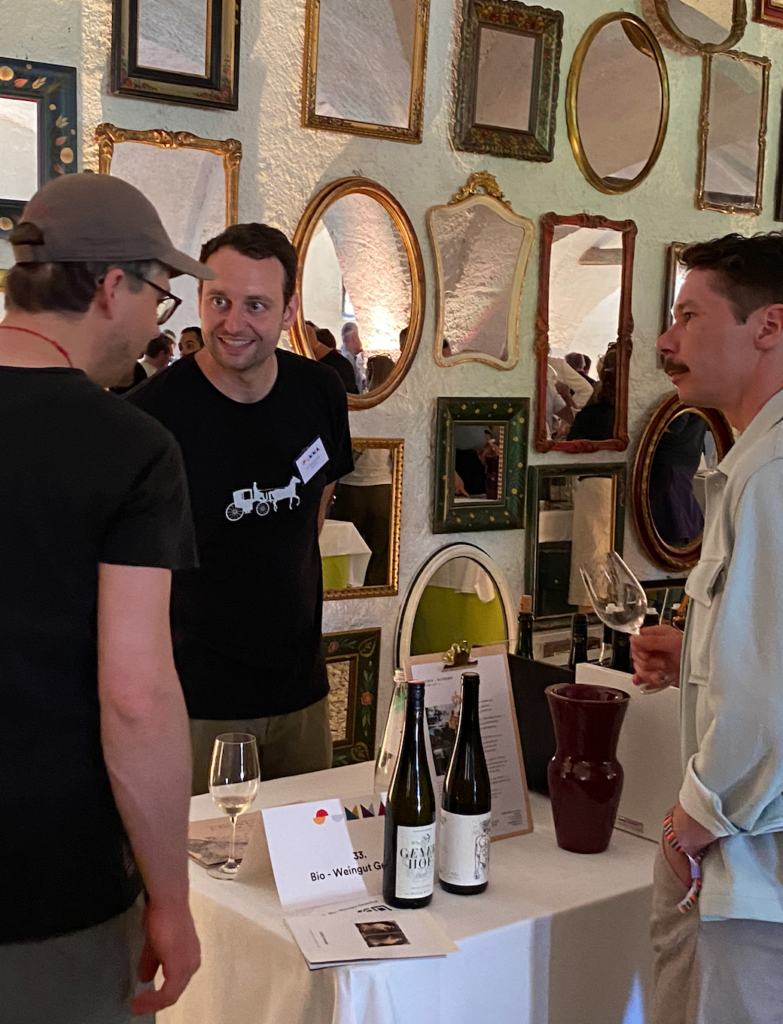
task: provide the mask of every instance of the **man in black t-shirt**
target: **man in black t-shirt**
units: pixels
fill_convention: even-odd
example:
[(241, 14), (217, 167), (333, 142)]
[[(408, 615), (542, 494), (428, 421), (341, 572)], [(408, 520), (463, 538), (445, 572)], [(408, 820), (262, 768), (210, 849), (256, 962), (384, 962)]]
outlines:
[(216, 277), (200, 289), (200, 310), (205, 347), (134, 389), (126, 399), (159, 419), (178, 439), (184, 455), (197, 534), (200, 568), (174, 574), (171, 615), (176, 661), (190, 715), (194, 762), (194, 793), (207, 791), (209, 758), (215, 736), (225, 732), (246, 732), (257, 736), (263, 779), (329, 768), (331, 760), (327, 678), (321, 650), (322, 584), (318, 536), (338, 478), (353, 470), (345, 390), (333, 369), (276, 347), (282, 331), (291, 328), (297, 313), (296, 251), (281, 232), (261, 224), (234, 225), (202, 248), (201, 259)]
[(336, 342), (331, 332), (325, 328), (318, 328), (310, 321), (306, 321), (306, 331), (311, 353), (315, 359), (324, 365), (329, 366), (337, 372), (348, 394), (359, 394), (352, 366), (344, 356), (336, 350)]
[[(132, 367), (147, 341), (179, 301), (167, 291), (170, 277), (180, 273), (209, 277), (207, 269), (174, 249), (151, 203), (130, 184), (111, 176), (74, 173), (46, 184), (31, 200), (11, 235), (16, 263), (5, 280), (6, 315), (0, 327), (0, 741), (3, 765), (0, 810), (7, 859), (0, 883), (0, 1020), (13, 1024), (127, 1024), (174, 1003), (199, 964), (199, 946), (188, 905), (187, 830), (191, 773), (186, 712), (172, 657), (168, 615), (171, 571), (194, 566), (195, 548), (182, 456), (172, 436), (156, 422), (105, 390)], [(137, 981), (150, 982), (161, 965), (164, 987), (134, 995)]]

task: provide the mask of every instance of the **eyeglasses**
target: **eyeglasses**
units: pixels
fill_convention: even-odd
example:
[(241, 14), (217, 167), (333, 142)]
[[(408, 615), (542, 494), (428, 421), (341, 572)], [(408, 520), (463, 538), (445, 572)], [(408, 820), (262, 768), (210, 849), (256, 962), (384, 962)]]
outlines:
[(130, 275), (155, 289), (161, 296), (157, 303), (156, 311), (157, 317), (157, 325), (162, 325), (169, 320), (181, 303), (182, 299), (165, 290), (150, 280), (138, 274)]

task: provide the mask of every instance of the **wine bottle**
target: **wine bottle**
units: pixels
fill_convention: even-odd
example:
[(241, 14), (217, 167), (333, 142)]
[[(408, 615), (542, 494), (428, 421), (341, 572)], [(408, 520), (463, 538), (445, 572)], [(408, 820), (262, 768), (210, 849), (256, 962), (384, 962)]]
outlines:
[(379, 793), (388, 791), (399, 753), (405, 717), (405, 705), (407, 684), (404, 671), (400, 669), (395, 669), (393, 678), (394, 688), (376, 764), (374, 780), (374, 792)]
[(479, 674), (466, 672), (462, 677), (462, 701), (457, 736), (444, 783), (440, 821), (439, 854), (439, 878), (441, 887), (448, 892), (465, 895), (483, 892), (488, 884), (491, 796), (490, 780), (482, 744), (479, 721)]
[(587, 662), (588, 658), (587, 651), (587, 616), (582, 613), (576, 613), (573, 618), (570, 655), (569, 657), (568, 668), (574, 670), (577, 664)]
[(389, 788), (385, 812), (385, 834), (383, 876), (383, 899), (392, 906), (403, 908), (419, 908), (431, 903), (434, 885), (434, 853), (436, 806), (434, 792), (427, 759), (424, 730), (424, 683), (412, 681), (407, 683), (406, 714), (399, 754)]
[(611, 665), (612, 657), (613, 631), (610, 626), (604, 624), (602, 641), (599, 658), (599, 665), (607, 667)]
[(611, 668), (620, 671), (628, 673), (632, 672), (632, 664), (630, 650), (630, 635), (616, 630), (613, 633), (613, 651)]
[(518, 620), (518, 631), (516, 651), (517, 656), (529, 659), (534, 659), (532, 637), (533, 629), (532, 598), (528, 595), (523, 595), (520, 600), (520, 606)]

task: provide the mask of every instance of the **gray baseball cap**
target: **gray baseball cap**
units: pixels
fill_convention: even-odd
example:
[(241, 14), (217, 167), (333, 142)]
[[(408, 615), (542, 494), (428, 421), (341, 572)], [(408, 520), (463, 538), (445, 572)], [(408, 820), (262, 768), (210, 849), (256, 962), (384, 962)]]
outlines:
[(28, 223), (38, 228), (42, 236), (42, 243), (30, 242), (22, 230), (18, 242), (13, 241), (16, 230), (10, 234), (16, 263), (130, 262), (155, 260), (168, 269), (171, 276), (185, 274), (203, 280), (214, 279), (214, 273), (198, 261), (175, 249), (153, 204), (134, 186), (118, 177), (83, 172), (63, 176), (44, 184), (27, 203), (17, 227)]

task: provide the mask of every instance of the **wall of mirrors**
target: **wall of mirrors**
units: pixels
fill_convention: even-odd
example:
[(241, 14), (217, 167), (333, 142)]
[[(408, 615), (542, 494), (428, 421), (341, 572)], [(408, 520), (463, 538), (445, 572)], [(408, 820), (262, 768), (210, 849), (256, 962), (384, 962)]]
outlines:
[(511, 369), (517, 364), (519, 356), (519, 311), (526, 268), (535, 233), (533, 222), (514, 213), (492, 175), (487, 172), (471, 174), (467, 184), (452, 197), (448, 204), (431, 208), (426, 216), (436, 262), (438, 322), (435, 335), (434, 354), (438, 365), (448, 366), (471, 361), (483, 362), (501, 369)]
[(312, 357), (304, 321), (331, 332), (332, 338), (356, 368), (360, 394), (348, 394), (349, 408), (368, 408), (381, 402), (399, 386), (409, 369), (420, 340), (424, 314), (424, 271), (420, 247), (410, 220), (398, 201), (378, 183), (362, 177), (338, 179), (317, 194), (308, 206), (297, 227), (293, 240), (299, 254), (297, 289), (301, 298), (299, 313), (290, 334), (295, 351)]
[(625, 464), (598, 465), (592, 464), (573, 467), (560, 465), (530, 467), (528, 478), (525, 577), (526, 592), (532, 596), (534, 615), (540, 628), (551, 628), (566, 623), (567, 617), (579, 610), (592, 611), (592, 605), (579, 572), (580, 566), (599, 560), (611, 549), (622, 554), (625, 510)]
[(725, 212), (759, 214), (761, 209), (766, 129), (768, 107), (770, 63), (769, 58), (731, 52), (704, 56), (703, 64), (698, 180), (696, 201), (699, 208)]
[(302, 121), (304, 127), (325, 129), (408, 142), (421, 142), (426, 54), (430, 0), (383, 0), (370, 4), (357, 0), (308, 0), (307, 6)]
[(733, 433), (724, 416), (716, 410), (687, 407), (680, 403), (676, 393), (667, 397), (653, 413), (641, 439), (633, 468), (633, 505), (637, 531), (643, 548), (653, 564), (669, 572), (691, 569), (700, 558), (705, 506), (705, 477), (721, 460), (733, 445)]
[(655, 0), (655, 10), (664, 28), (679, 42), (694, 51), (701, 53), (714, 53), (728, 50), (741, 39), (746, 27), (747, 13), (745, 0)]
[[(585, 215), (563, 216), (551, 213), (541, 219), (539, 295), (536, 325), (537, 393), (535, 444), (537, 451), (559, 450), (580, 453), (602, 450), (624, 450), (627, 444), (628, 369), (632, 344), (633, 319), (631, 309), (631, 296), (636, 225), (631, 221), (612, 221), (602, 217)], [(570, 365), (575, 355), (587, 356), (590, 361), (589, 370), (580, 372)]]
[(668, 73), (661, 48), (649, 27), (634, 15), (618, 12), (605, 15), (593, 23), (578, 44), (570, 69), (567, 86), (566, 109), (569, 138), (578, 166), (591, 185), (603, 193), (620, 194), (635, 188), (647, 177), (657, 161), (666, 135), (669, 111)]
[(396, 595), (398, 589), (404, 443), (402, 439), (374, 439), (353, 437), (354, 471), (337, 481), (333, 503), (329, 508), (320, 539), (324, 594), (326, 600)]
[(523, 159), (549, 161), (553, 159), (563, 17), (562, 12), (530, 6), (510, 0), (465, 0), (463, 8), (462, 38), (457, 79), (454, 137), (455, 149)]
[(411, 584), (401, 608), (397, 626), (395, 664), (409, 670), (411, 656), (446, 652), (455, 643), (466, 641), (470, 647), (509, 643), (515, 640), (516, 616), (507, 583), (497, 564), (482, 549), (466, 544), (454, 544), (440, 549), (421, 566)]

